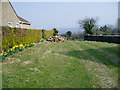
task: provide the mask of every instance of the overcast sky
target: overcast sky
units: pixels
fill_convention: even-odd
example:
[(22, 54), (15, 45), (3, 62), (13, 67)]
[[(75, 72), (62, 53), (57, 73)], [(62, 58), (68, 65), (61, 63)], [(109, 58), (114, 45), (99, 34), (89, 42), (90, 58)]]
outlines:
[(114, 26), (117, 24), (118, 12), (118, 3), (116, 2), (12, 2), (12, 4), (14, 8), (18, 15), (28, 20), (32, 23), (31, 28), (40, 29), (44, 29), (51, 30), (52, 28), (56, 28), (61, 32), (59, 33), (63, 33), (69, 30), (70, 30), (73, 32), (77, 32), (81, 30), (77, 22), (87, 17), (89, 18), (93, 17), (94, 18), (98, 18), (98, 25), (101, 26), (107, 24), (105, 25), (110, 25)]

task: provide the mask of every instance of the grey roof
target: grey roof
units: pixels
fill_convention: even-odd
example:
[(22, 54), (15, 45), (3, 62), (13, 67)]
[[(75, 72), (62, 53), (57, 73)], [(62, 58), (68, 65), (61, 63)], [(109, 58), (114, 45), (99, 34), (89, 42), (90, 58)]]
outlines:
[(25, 19), (19, 16), (17, 16), (21, 22), (25, 24), (29, 24), (30, 26), (31, 23)]

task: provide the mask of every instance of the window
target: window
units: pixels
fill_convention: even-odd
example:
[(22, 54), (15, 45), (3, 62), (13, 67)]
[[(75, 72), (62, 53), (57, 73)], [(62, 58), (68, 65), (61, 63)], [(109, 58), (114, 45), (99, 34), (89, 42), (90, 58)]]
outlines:
[(8, 22), (8, 26), (12, 27), (12, 22)]
[(19, 23), (16, 23), (16, 27), (19, 27)]

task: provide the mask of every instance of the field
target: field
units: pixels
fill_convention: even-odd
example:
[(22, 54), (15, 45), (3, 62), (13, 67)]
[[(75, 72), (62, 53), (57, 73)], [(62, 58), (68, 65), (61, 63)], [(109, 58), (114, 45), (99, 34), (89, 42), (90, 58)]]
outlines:
[(23, 51), (6, 58), (5, 62), (3, 62), (2, 66), (3, 82), (2, 80), (3, 86), (3, 88), (117, 88), (118, 86), (118, 64), (117, 66), (118, 60), (118, 44), (106, 43), (99, 42), (79, 41), (65, 41), (67, 42), (58, 43), (44, 42), (40, 44), (38, 44), (31, 48), (29, 48)]

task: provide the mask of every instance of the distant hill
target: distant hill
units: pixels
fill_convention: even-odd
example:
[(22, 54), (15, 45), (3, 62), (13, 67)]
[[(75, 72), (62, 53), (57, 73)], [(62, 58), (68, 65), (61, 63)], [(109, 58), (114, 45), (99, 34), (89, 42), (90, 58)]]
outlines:
[(58, 28), (59, 32), (59, 34), (62, 34), (68, 32), (66, 31), (71, 31), (73, 33), (83, 32), (84, 30), (79, 27), (74, 27), (76, 28), (72, 27), (74, 28)]

